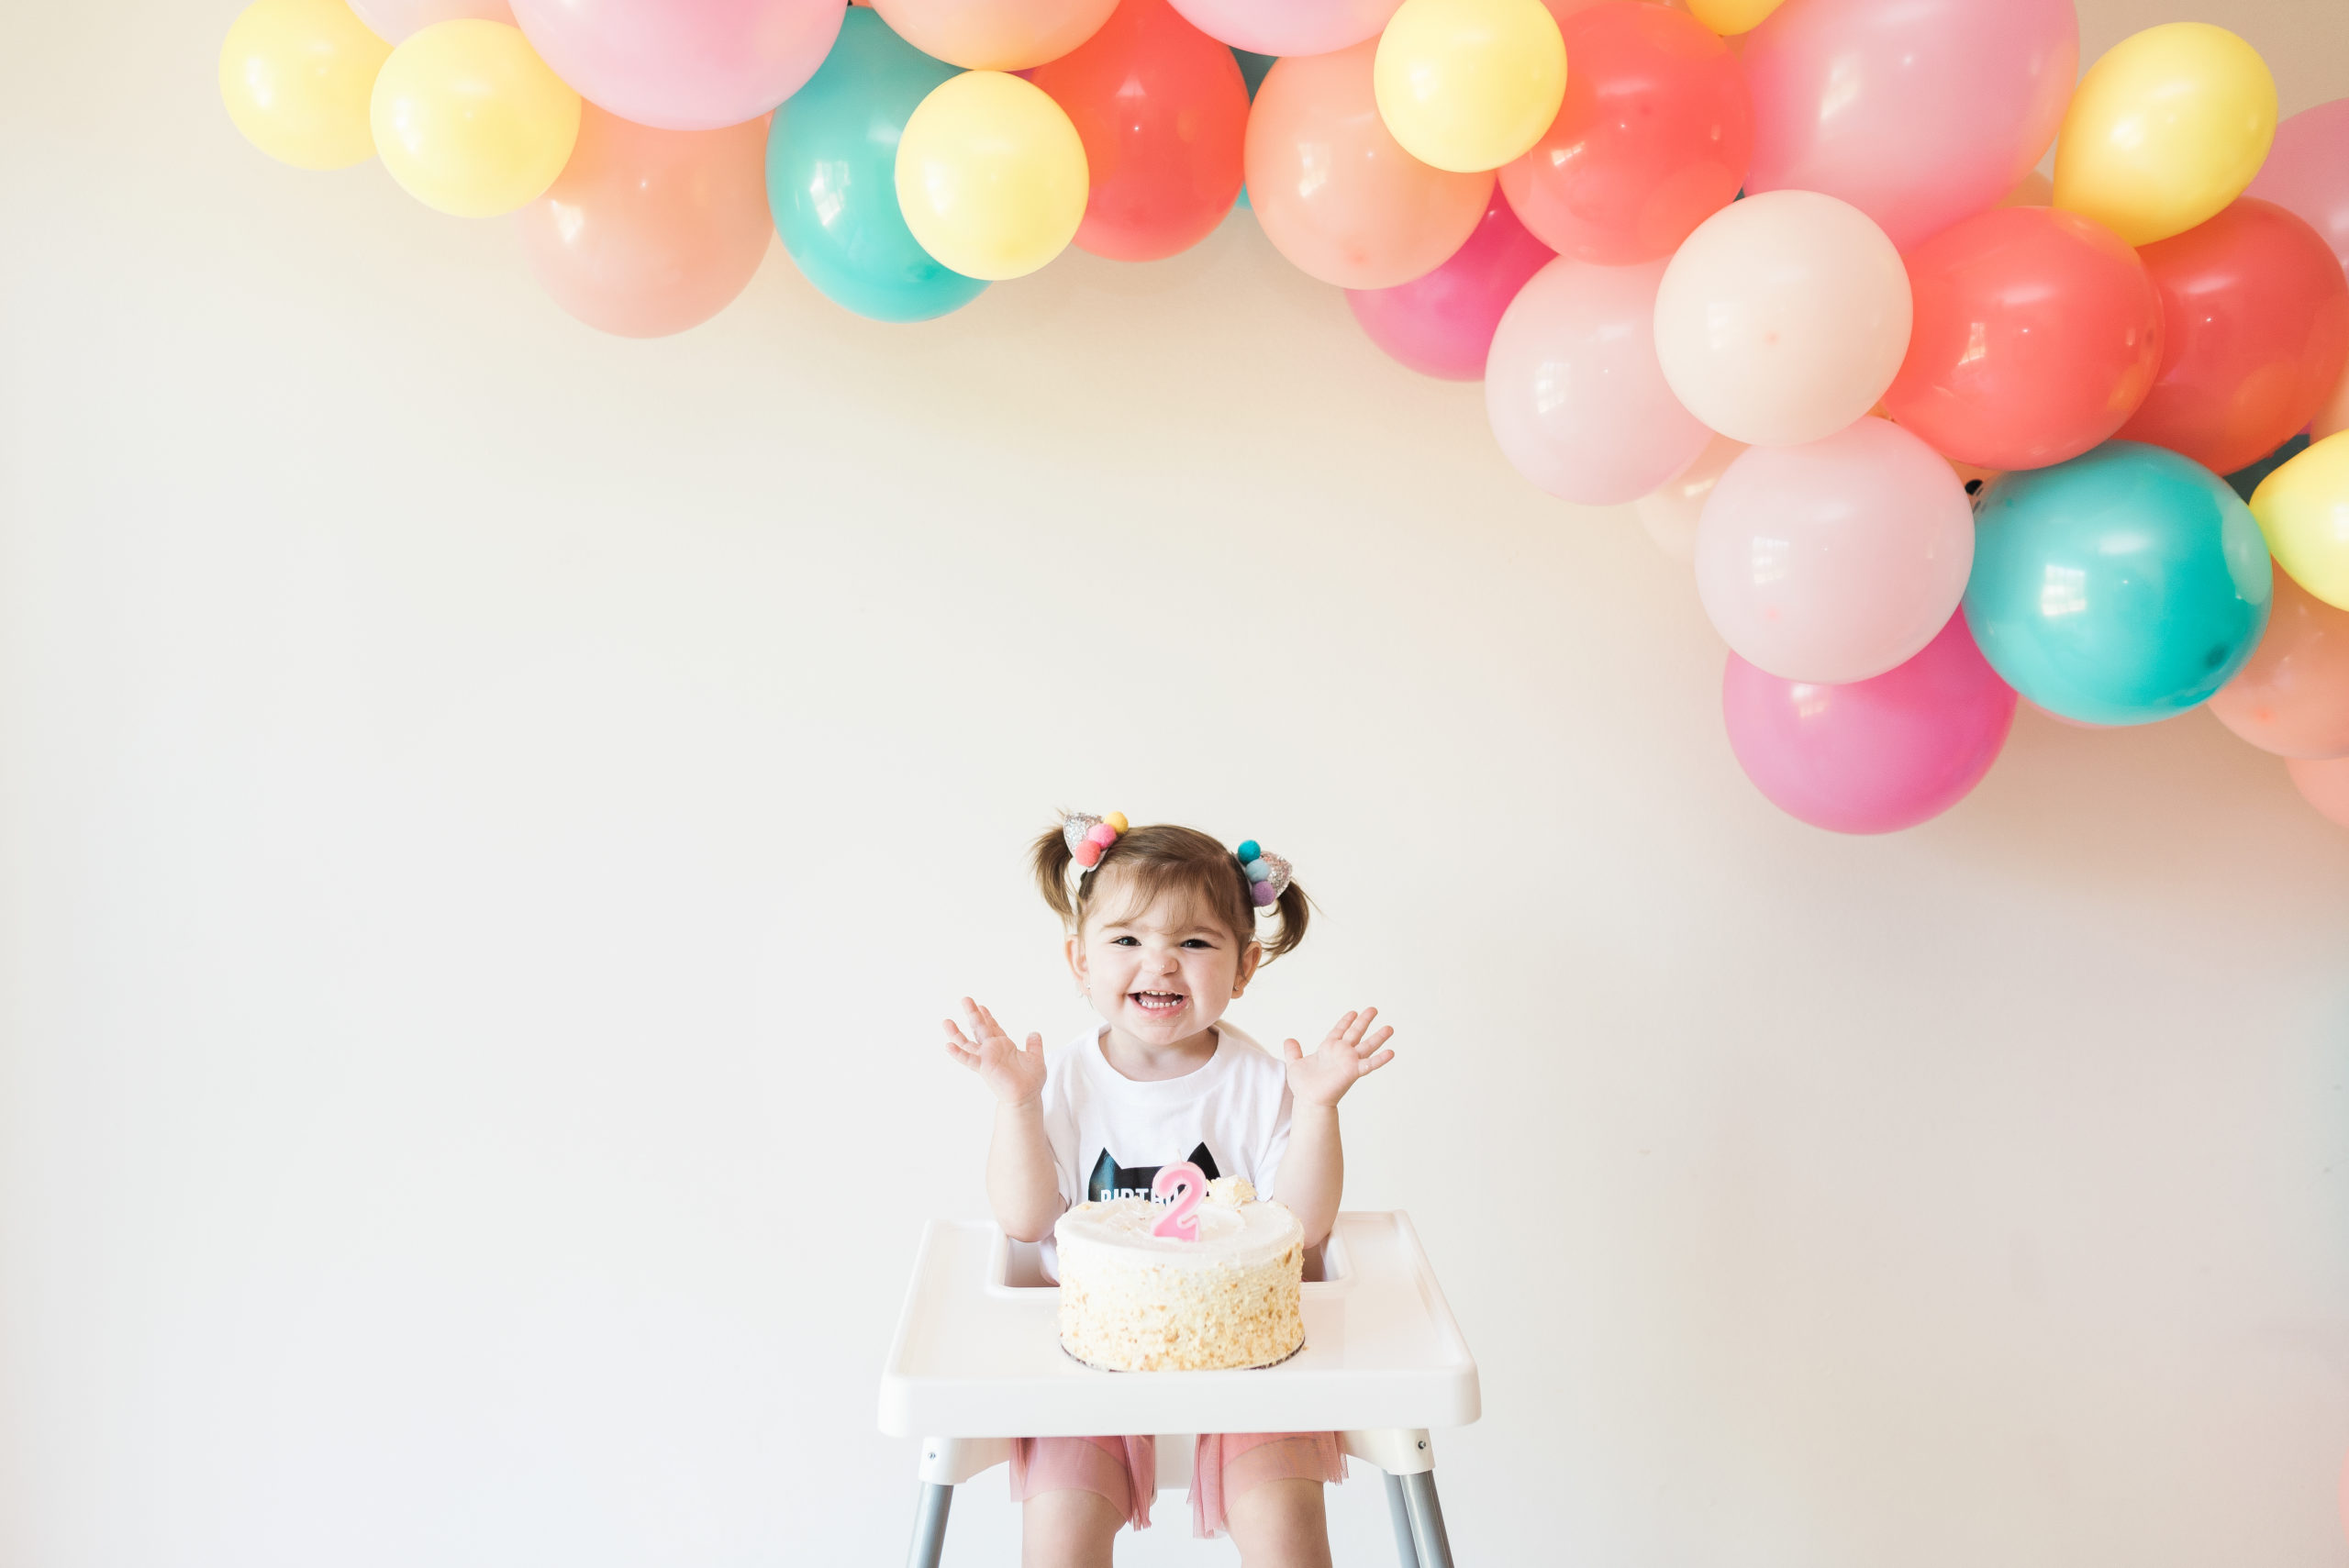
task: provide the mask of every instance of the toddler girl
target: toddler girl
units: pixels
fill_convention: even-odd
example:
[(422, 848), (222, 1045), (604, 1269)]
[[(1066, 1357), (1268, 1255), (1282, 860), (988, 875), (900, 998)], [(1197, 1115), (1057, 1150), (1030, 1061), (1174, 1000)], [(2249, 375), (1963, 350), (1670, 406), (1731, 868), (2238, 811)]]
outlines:
[[(1115, 813), (1105, 818), (1072, 815), (1037, 840), (1031, 859), (1044, 898), (1067, 927), (1066, 957), (1079, 990), (1101, 1018), (1047, 1060), (1037, 1034), (1021, 1050), (984, 1006), (963, 999), (966, 1029), (946, 1022), (948, 1053), (977, 1073), (997, 1099), (987, 1174), (989, 1201), (1003, 1229), (1016, 1240), (1048, 1242), (1058, 1216), (1076, 1203), (1148, 1195), (1159, 1167), (1188, 1160), (1210, 1178), (1238, 1175), (1295, 1212), (1310, 1250), (1327, 1239), (1339, 1208), (1343, 1163), (1335, 1106), (1355, 1081), (1393, 1059), (1373, 1008), (1345, 1014), (1310, 1056), (1290, 1039), (1280, 1060), (1219, 1018), (1263, 963), (1301, 941), (1310, 907), (1285, 862), (1248, 841), (1236, 851), (1187, 827), (1130, 825)], [(1251, 1568), (1323, 1568), (1330, 1562), (1321, 1485), (1343, 1479), (1343, 1457), (1334, 1432), (1199, 1436), (1191, 1494), (1195, 1534), (1228, 1529)], [(1119, 1524), (1146, 1529), (1156, 1484), (1152, 1437), (1022, 1439), (1012, 1460), (1011, 1496), (1023, 1502), (1024, 1560), (1030, 1568), (1102, 1568)], [(1278, 921), (1268, 941), (1255, 935), (1260, 913)]]

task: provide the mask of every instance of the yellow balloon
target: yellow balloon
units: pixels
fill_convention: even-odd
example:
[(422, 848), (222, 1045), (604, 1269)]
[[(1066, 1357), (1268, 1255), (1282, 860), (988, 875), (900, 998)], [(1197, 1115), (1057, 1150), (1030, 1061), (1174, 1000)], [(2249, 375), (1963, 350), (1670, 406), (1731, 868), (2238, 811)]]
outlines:
[(1564, 96), (1568, 63), (1557, 24), (1541, 0), (1405, 0), (1386, 27), (1375, 53), (1374, 85), (1379, 114), (1395, 139), (1412, 156), (1438, 169), (1458, 173), (1493, 170), (1530, 150), (1554, 120)]
[(2174, 23), (2150, 28), (2124, 39), (2094, 64), (2076, 90), (2062, 128), (2054, 171), (2054, 205), (2099, 221), (2132, 246), (2145, 245), (2197, 227), (2228, 206), (2248, 186), (2266, 155), (2277, 127), (2277, 95), (2272, 77), (2258, 53), (2235, 34), (2208, 23)]
[(1697, 19), (1717, 34), (1726, 37), (1743, 34), (1757, 26), (1780, 6), (1783, 0), (1688, 0), (1689, 8)]
[(233, 122), (249, 141), (272, 157), (296, 167), (318, 171), (344, 168), (372, 158), (375, 150), (369, 117), (370, 95), (378, 72), (391, 48), (360, 20), (342, 0), (257, 0), (234, 21), (221, 49), (218, 75), (221, 95)]
[(903, 216), (917, 242), (942, 265), (971, 277), (996, 281), (1021, 276), (1046, 265), (1068, 245), (1084, 217), (1090, 176), (1082, 139), (1066, 113), (1046, 94), (1018, 75), (976, 70), (950, 78), (930, 92), (909, 117), (899, 140), (894, 179)]
[(405, 189), (429, 206), (461, 217), (494, 216), (518, 209), (546, 192), (569, 161), (581, 118), (580, 97), (545, 65), (517, 27), (479, 19), (454, 19), (429, 26), (412, 34), (393, 51), (376, 82), (371, 108), (374, 140), (388, 170)]
[(2319, 440), (2272, 473), (2254, 491), (2250, 505), (2276, 562), (2309, 593), (2336, 607), (2349, 610), (2349, 431)]

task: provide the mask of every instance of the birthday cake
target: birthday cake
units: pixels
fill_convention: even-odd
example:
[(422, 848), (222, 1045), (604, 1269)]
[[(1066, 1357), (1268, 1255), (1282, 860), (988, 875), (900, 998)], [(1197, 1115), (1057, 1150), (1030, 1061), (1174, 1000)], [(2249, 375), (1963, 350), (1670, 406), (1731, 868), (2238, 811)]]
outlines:
[(1283, 1361), (1302, 1346), (1301, 1287), (1304, 1238), (1297, 1218), (1279, 1203), (1257, 1201), (1244, 1179), (1214, 1181), (1186, 1218), (1196, 1223), (1196, 1240), (1158, 1232), (1169, 1226), (1170, 1206), (1138, 1196), (1085, 1204), (1064, 1214), (1054, 1228), (1060, 1280), (1059, 1332), (1069, 1354), (1095, 1367), (1122, 1371), (1174, 1371), (1263, 1367)]

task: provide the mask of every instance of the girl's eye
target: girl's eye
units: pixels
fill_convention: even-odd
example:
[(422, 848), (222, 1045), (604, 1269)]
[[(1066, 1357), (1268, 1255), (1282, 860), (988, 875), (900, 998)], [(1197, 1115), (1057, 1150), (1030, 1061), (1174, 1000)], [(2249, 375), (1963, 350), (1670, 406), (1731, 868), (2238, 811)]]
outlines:
[(1211, 949), (1213, 944), (1206, 939), (1198, 939), (1195, 938), (1186, 940), (1183, 945), (1186, 948), (1205, 950)]
[(1113, 940), (1113, 945), (1127, 946), (1139, 946), (1139, 940), (1131, 936), (1121, 936)]

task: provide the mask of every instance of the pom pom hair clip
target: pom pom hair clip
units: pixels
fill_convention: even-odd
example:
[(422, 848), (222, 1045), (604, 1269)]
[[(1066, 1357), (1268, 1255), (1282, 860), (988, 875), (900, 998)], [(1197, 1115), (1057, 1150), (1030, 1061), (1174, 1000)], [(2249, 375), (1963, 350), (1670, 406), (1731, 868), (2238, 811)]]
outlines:
[(1097, 864), (1103, 853), (1128, 829), (1129, 822), (1124, 814), (1113, 812), (1099, 817), (1081, 813), (1064, 813), (1062, 825), (1063, 835), (1077, 865), (1088, 871)]
[(1291, 863), (1282, 857), (1266, 851), (1253, 840), (1241, 843), (1236, 853), (1250, 884), (1250, 895), (1258, 909), (1273, 906), (1290, 884), (1293, 874)]

